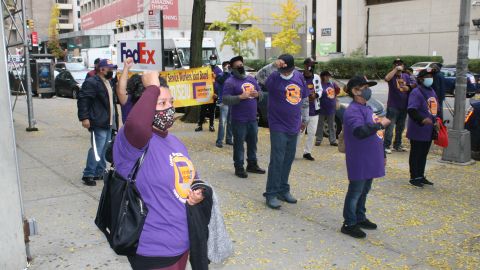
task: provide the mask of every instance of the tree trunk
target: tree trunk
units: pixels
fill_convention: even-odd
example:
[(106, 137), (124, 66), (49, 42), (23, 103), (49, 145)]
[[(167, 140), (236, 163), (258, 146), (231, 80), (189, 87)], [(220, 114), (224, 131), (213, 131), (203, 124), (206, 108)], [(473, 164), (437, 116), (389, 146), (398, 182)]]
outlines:
[[(202, 44), (204, 33), (205, 22), (206, 4), (206, 0), (194, 0), (193, 7), (192, 16), (191, 37), (190, 46), (191, 50), (190, 59), (190, 68), (200, 67), (203, 65), (202, 56)], [(185, 115), (180, 119), (183, 121), (189, 123), (194, 123), (198, 122), (200, 111), (200, 106), (193, 106), (185, 108)]]

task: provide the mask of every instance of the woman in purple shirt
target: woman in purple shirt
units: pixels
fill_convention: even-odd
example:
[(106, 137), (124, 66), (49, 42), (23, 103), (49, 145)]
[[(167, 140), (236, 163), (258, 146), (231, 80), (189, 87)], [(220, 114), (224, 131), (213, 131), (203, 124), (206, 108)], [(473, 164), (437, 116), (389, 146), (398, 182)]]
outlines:
[(380, 120), (366, 104), (372, 94), (369, 86), (376, 85), (376, 82), (367, 81), (364, 77), (356, 76), (349, 80), (347, 87), (347, 94), (354, 99), (345, 111), (343, 120), (344, 126), (344, 135), (346, 162), (349, 184), (343, 211), (344, 221), (341, 232), (356, 238), (363, 238), (367, 235), (360, 229), (376, 229), (377, 225), (366, 218), (366, 209), (365, 207), (367, 196), (372, 184), (373, 178), (383, 177), (385, 174), (385, 155), (383, 145), (383, 131), (391, 122), (386, 118)]
[(149, 210), (139, 241), (136, 255), (128, 258), (133, 269), (161, 269), (176, 270), (185, 269), (188, 257), (190, 243), (186, 204), (195, 205), (201, 202), (204, 198), (201, 189), (193, 191), (190, 188), (191, 183), (197, 178), (197, 174), (186, 148), (180, 140), (168, 133), (168, 129), (173, 125), (174, 117), (173, 99), (167, 85), (160, 85), (159, 72), (145, 72), (141, 78), (146, 89), (131, 111), (124, 126), (119, 131), (114, 145), (113, 156), (117, 171), (121, 176), (126, 176), (144, 151), (148, 151), (144, 161), (137, 175), (137, 187)]
[(410, 139), (411, 149), (409, 158), (410, 172), (410, 183), (415, 186), (422, 187), (425, 185), (433, 185), (433, 183), (426, 179), (425, 174), (426, 159), (432, 142), (433, 131), (439, 107), (438, 99), (433, 88), (431, 86), (433, 82), (433, 71), (430, 69), (420, 70), (417, 76), (418, 86), (410, 93), (407, 112), (409, 117), (408, 121), (407, 138)]

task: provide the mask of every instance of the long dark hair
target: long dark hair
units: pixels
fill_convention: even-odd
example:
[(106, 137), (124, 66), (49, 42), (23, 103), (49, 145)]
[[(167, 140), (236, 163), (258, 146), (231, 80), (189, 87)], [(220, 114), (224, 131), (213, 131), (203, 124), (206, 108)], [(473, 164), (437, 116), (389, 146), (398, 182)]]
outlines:
[[(137, 102), (145, 90), (142, 82), (142, 78), (140, 74), (134, 74), (128, 79), (127, 84), (127, 91), (128, 95), (131, 97), (131, 101), (134, 105)], [(159, 77), (160, 82), (160, 86), (163, 87), (167, 88), (169, 87), (167, 82), (163, 77)]]

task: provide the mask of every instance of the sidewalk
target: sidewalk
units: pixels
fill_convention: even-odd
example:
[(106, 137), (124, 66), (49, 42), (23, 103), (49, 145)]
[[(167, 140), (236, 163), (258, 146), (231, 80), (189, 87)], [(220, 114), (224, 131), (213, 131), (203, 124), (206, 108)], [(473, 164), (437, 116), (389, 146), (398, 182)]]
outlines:
[[(435, 182), (435, 186), (417, 190), (408, 184), (408, 153), (395, 153), (388, 156), (387, 177), (375, 180), (367, 205), (369, 218), (380, 225), (378, 231), (367, 231), (368, 237), (363, 240), (355, 240), (340, 233), (343, 202), (347, 186), (344, 156), (333, 147), (327, 146), (315, 147), (312, 155), (317, 159), (313, 162), (301, 159), (301, 148), (297, 152), (298, 159), (294, 163), (291, 175), (292, 192), (299, 200), (298, 205), (284, 205), (279, 212), (266, 209), (262, 195), (266, 181), (266, 175), (249, 175), (249, 179), (238, 179), (233, 174), (232, 147), (226, 145), (222, 150), (214, 146), (216, 135), (206, 131), (199, 133), (193, 132), (195, 125), (177, 122), (172, 132), (185, 142), (200, 176), (214, 186), (220, 198), (227, 225), (235, 244), (235, 255), (222, 267), (214, 265), (213, 269), (480, 269), (480, 204), (479, 165), (460, 167), (438, 163), (439, 156), (430, 155), (427, 170), (428, 178)], [(125, 258), (114, 255), (103, 236), (93, 223), (102, 186), (100, 181), (96, 187), (85, 187), (80, 180), (89, 143), (89, 137), (76, 118), (76, 100), (57, 98), (44, 100), (34, 99), (35, 116), (39, 132), (27, 133), (26, 101), (20, 96), (14, 114), (24, 204), (27, 217), (34, 217), (38, 221), (40, 235), (31, 237), (30, 244), (34, 260), (30, 269), (131, 269)], [(259, 133), (258, 156), (260, 166), (267, 169), (269, 157), (269, 130), (261, 128)]]

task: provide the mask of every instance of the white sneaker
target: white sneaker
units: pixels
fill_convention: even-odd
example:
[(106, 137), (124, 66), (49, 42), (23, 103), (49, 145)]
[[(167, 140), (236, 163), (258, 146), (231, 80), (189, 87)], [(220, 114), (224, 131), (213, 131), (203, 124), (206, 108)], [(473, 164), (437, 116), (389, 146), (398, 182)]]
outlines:
[(389, 148), (385, 148), (385, 153), (390, 154), (392, 153), (392, 150)]

